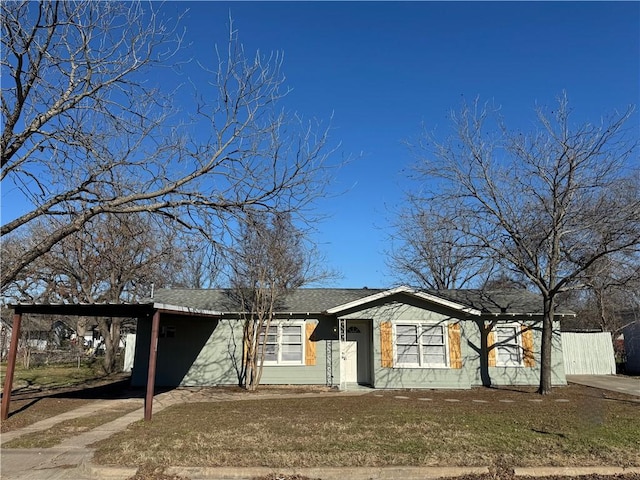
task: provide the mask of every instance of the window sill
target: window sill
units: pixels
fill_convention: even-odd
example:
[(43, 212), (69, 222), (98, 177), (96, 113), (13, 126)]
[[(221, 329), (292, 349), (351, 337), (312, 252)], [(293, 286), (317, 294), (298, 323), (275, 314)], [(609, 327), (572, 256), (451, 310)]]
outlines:
[(287, 367), (296, 366), (300, 367), (307, 366), (303, 363), (298, 362), (292, 363), (275, 363), (277, 362), (270, 363), (266, 363), (266, 362), (262, 365), (265, 367)]
[(427, 369), (436, 370), (449, 370), (454, 368), (444, 365), (412, 365), (396, 364), (392, 367), (395, 369), (412, 369), (423, 370)]

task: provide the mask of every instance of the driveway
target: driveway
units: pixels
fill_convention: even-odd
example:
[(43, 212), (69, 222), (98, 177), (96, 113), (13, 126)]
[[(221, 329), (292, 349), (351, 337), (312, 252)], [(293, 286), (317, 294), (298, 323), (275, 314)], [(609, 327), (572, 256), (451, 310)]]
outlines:
[(606, 390), (614, 391), (640, 397), (640, 377), (634, 377), (618, 375), (567, 375), (566, 377), (568, 382)]

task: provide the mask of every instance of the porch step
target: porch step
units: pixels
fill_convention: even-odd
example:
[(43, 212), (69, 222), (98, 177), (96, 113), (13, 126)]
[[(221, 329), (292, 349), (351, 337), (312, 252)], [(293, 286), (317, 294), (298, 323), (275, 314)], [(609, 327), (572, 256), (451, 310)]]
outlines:
[(345, 386), (345, 390), (348, 391), (370, 391), (375, 389), (372, 386), (355, 383), (346, 383)]

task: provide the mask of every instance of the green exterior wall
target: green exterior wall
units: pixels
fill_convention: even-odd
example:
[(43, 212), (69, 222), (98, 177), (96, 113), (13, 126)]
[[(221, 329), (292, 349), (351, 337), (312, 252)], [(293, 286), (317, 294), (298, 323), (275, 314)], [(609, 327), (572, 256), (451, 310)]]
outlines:
[[(372, 323), (371, 383), (372, 387), (385, 389), (422, 388), (432, 389), (439, 388), (465, 389), (482, 385), (539, 385), (539, 358), (541, 331), (534, 327), (533, 334), (536, 363), (534, 367), (488, 367), (486, 352), (481, 353), (480, 325), (495, 318), (467, 316), (438, 305), (429, 304), (408, 296), (400, 301), (382, 300), (363, 309), (342, 312), (339, 317), (346, 320), (364, 320)], [(161, 318), (161, 327), (175, 327), (175, 337), (158, 339), (156, 386), (198, 386), (237, 385), (242, 349), (242, 325), (239, 319), (201, 319), (193, 317), (169, 316)], [(396, 323), (400, 321), (455, 322), (460, 324), (462, 368), (383, 368), (380, 326), (383, 322)], [(340, 343), (337, 336), (338, 319), (332, 315), (316, 315), (311, 318), (298, 318), (316, 326), (310, 339), (316, 346), (315, 365), (264, 366), (261, 384), (319, 385), (340, 386)], [(140, 319), (138, 327), (134, 368), (132, 374), (132, 385), (139, 386), (146, 385), (151, 325), (151, 319)], [(560, 337), (558, 333), (553, 336), (552, 380), (555, 385), (566, 385)], [(509, 317), (508, 323), (523, 322), (531, 326), (531, 317)]]
[(475, 328), (469, 329), (468, 322), (461, 322), (461, 350), (463, 361), (463, 368), (459, 369), (445, 368), (408, 368), (404, 367), (382, 368), (382, 353), (380, 334), (380, 325), (384, 322), (420, 321), (437, 323), (460, 322), (459, 318), (452, 316), (450, 310), (435, 306), (430, 309), (425, 309), (423, 304), (409, 297), (405, 303), (395, 302), (387, 303), (381, 302), (364, 310), (347, 313), (340, 317), (350, 319), (368, 319), (372, 321), (373, 327), (373, 387), (384, 389), (414, 389), (418, 388), (435, 389), (447, 388), (452, 389), (467, 389), (473, 386), (469, 372), (473, 367), (465, 360), (470, 355), (465, 337), (474, 335)]

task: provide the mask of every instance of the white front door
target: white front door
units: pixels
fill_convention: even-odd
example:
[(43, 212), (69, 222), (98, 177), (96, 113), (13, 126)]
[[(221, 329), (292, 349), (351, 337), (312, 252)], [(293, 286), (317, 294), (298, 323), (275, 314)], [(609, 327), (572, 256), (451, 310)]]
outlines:
[(343, 349), (342, 353), (343, 359), (343, 365), (345, 378), (345, 382), (350, 383), (356, 383), (358, 380), (358, 371), (357, 354), (358, 346), (356, 341), (346, 341), (343, 345)]
[(371, 384), (371, 376), (370, 372), (371, 360), (370, 356), (371, 350), (371, 341), (369, 333), (370, 322), (363, 320), (351, 320), (347, 322), (347, 331), (346, 335), (347, 343), (356, 343), (356, 380), (345, 380), (348, 382), (356, 381), (361, 384)]

